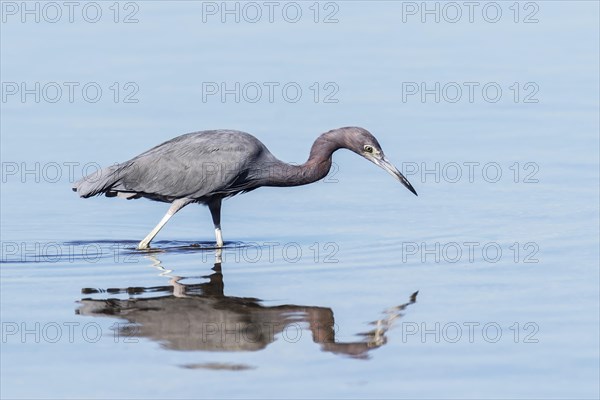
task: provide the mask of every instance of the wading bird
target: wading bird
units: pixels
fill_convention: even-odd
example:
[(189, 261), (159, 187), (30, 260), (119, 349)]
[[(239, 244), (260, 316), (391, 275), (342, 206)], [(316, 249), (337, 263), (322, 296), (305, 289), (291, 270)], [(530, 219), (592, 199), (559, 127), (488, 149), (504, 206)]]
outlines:
[(291, 165), (276, 159), (262, 142), (248, 133), (232, 130), (213, 130), (190, 133), (176, 137), (145, 152), (128, 161), (99, 170), (75, 183), (73, 189), (83, 198), (104, 194), (108, 197), (121, 197), (129, 199), (144, 197), (152, 200), (171, 203), (170, 208), (158, 224), (138, 245), (137, 249), (148, 249), (151, 241), (174, 214), (190, 203), (201, 203), (209, 207), (214, 225), (217, 246), (222, 248), (223, 244), (220, 221), (222, 199), (265, 186), (283, 187), (304, 185), (323, 179), (331, 168), (333, 152), (342, 148), (350, 150), (383, 168), (417, 196), (416, 191), (402, 173), (387, 160), (376, 138), (365, 129), (357, 127), (345, 127), (326, 132), (319, 136), (312, 146), (308, 160), (303, 165)]

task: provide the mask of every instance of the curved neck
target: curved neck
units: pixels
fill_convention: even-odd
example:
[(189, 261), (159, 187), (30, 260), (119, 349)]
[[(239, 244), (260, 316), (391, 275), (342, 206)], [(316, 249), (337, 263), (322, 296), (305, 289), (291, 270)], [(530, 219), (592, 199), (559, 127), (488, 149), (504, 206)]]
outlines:
[(274, 161), (270, 167), (266, 181), (265, 186), (296, 186), (308, 184), (319, 180), (325, 177), (330, 170), (332, 162), (332, 153), (344, 146), (337, 140), (334, 130), (323, 134), (318, 137), (312, 146), (308, 160), (303, 165), (293, 165), (278, 160)]

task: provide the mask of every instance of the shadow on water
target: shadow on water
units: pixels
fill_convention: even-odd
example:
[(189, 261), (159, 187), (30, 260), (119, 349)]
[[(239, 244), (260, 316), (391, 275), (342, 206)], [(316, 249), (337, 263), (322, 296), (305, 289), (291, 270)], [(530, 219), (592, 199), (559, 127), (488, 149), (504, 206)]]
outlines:
[[(336, 326), (333, 310), (326, 307), (294, 305), (264, 306), (258, 298), (226, 296), (224, 292), (224, 279), (221, 264), (221, 252), (217, 251), (215, 263), (211, 274), (203, 277), (205, 283), (185, 283), (186, 278), (174, 275), (162, 265), (156, 254), (145, 255), (169, 282), (163, 286), (98, 289), (82, 288), (82, 295), (100, 295), (106, 298), (96, 299), (89, 297), (81, 299), (76, 313), (85, 316), (100, 316), (121, 318), (128, 322), (120, 325), (119, 336), (147, 338), (160, 343), (166, 349), (184, 351), (202, 351), (237, 352), (262, 350), (275, 341), (278, 336), (287, 341), (286, 336), (297, 337), (299, 330), (306, 330), (311, 332), (313, 342), (317, 343), (322, 351), (362, 359), (368, 358), (368, 352), (387, 344), (386, 333), (409, 305), (416, 303), (417, 292), (413, 293), (405, 303), (387, 309), (372, 323), (372, 330), (358, 334), (360, 339), (350, 342), (340, 342), (336, 340)], [(213, 364), (193, 364), (182, 366), (187, 368), (231, 369), (235, 370), (248, 369), (244, 366)], [(105, 297), (109, 295), (128, 294), (128, 299)]]

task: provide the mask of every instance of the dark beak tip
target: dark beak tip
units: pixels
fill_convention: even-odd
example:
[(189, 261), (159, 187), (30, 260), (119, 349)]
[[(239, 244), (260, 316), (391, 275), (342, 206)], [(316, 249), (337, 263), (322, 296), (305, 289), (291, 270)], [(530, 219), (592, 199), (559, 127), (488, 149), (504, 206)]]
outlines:
[(418, 195), (415, 189), (414, 188), (406, 178), (404, 178), (402, 182), (405, 187), (416, 196), (418, 197)]

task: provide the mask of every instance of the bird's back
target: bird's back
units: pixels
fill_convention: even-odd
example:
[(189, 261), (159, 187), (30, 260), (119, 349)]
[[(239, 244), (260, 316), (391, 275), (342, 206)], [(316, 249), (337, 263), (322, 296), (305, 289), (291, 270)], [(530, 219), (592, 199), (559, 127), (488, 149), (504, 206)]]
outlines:
[(264, 160), (274, 159), (266, 147), (257, 139), (248, 133), (232, 130), (210, 130), (181, 135), (152, 148), (128, 161), (102, 170), (84, 178), (75, 184), (74, 188), (83, 198), (105, 193), (108, 197), (117, 195), (130, 198), (145, 197), (160, 201), (170, 202), (180, 198), (188, 198), (201, 202), (205, 202), (215, 196), (227, 197), (243, 191), (251, 190), (257, 187), (254, 178), (253, 166)]

